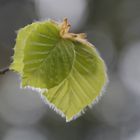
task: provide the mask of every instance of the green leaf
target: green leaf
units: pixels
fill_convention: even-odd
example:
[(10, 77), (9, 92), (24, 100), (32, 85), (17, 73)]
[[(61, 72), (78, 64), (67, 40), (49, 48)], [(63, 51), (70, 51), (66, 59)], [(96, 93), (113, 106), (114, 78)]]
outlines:
[(68, 32), (70, 27), (66, 19), (61, 23), (57, 23), (53, 21), (37, 22), (22, 28), (19, 32), (16, 40), (16, 44), (14, 50), (13, 62), (11, 65), (10, 69), (16, 71), (21, 75), (22, 83), (22, 87), (29, 87), (37, 89), (40, 89), (41, 92), (46, 101), (56, 110), (66, 117), (66, 120), (69, 121), (77, 117), (84, 109), (97, 101), (101, 94), (107, 81), (106, 67), (103, 61), (93, 45), (92, 45), (85, 40), (85, 34), (74, 34)]
[(44, 92), (43, 94), (52, 106), (57, 110), (64, 116), (66, 116), (66, 120), (69, 121), (76, 117), (83, 109), (84, 108), (91, 104), (93, 101), (97, 100), (103, 89), (107, 80), (107, 79), (104, 62), (103, 61), (98, 54), (93, 46), (88, 46), (81, 43), (75, 42), (73, 42), (73, 43), (75, 47), (75, 58), (73, 67), (67, 78), (57, 86), (53, 88), (48, 90), (48, 92)]
[(34, 23), (30, 25), (29, 25), (24, 28), (23, 28), (18, 31), (18, 35), (16, 39), (16, 44), (14, 48), (14, 53), (13, 60), (14, 60), (10, 67), (10, 69), (20, 73), (21, 74), (22, 74), (24, 63), (23, 65), (23, 61), (24, 53), (23, 53), (25, 45), (27, 44), (25, 43), (28, 38), (29, 34), (31, 33), (34, 28), (32, 28), (37, 26), (39, 25)]
[[(59, 31), (58, 27), (53, 23), (50, 21), (46, 21), (48, 22), (38, 23), (34, 24), (30, 26), (31, 29), (26, 28), (20, 31), (19, 33), (18, 40), (22, 40), (16, 43), (14, 61), (11, 68), (17, 71), (22, 72), (22, 86), (24, 87), (29, 86), (35, 88), (46, 88), (48, 89), (53, 87), (59, 84), (69, 73), (71, 69), (74, 57), (74, 49), (71, 42), (69, 40), (60, 38)], [(26, 33), (28, 33), (27, 37)], [(21, 67), (20, 65), (21, 62)]]

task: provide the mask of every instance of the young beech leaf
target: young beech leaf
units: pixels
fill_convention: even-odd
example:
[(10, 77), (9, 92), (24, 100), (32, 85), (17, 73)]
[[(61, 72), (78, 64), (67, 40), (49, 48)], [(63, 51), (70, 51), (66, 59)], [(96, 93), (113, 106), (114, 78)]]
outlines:
[[(60, 30), (53, 22), (49, 21), (45, 22), (32, 24), (20, 30), (16, 41), (14, 60), (13, 64), (11, 65), (11, 69), (12, 69), (21, 73), (22, 77), (22, 87), (31, 86), (35, 88), (51, 88), (57, 85), (63, 80), (65, 79), (71, 70), (72, 65), (74, 57), (74, 50), (73, 45), (70, 40), (60, 38), (59, 34)], [(20, 67), (20, 63), (22, 64)]]
[(68, 32), (70, 27), (66, 18), (62, 23), (58, 23), (53, 21), (37, 22), (20, 29), (18, 34), (14, 51), (13, 62), (10, 68), (15, 71), (16, 71), (21, 75), (22, 85), (24, 87), (30, 87), (35, 89), (39, 88), (44, 98), (53, 108), (64, 116), (65, 116), (67, 121), (69, 121), (76, 117), (88, 106), (95, 102), (101, 94), (107, 81), (106, 68), (104, 62), (99, 55), (93, 45), (87, 42), (85, 38), (85, 34), (74, 34)]
[(79, 42), (73, 42), (75, 49), (75, 57), (72, 69), (71, 71), (65, 80), (64, 80), (57, 86), (48, 90), (48, 92), (44, 92), (43, 94), (46, 98), (53, 106), (54, 107), (60, 110), (60, 113), (64, 116), (66, 116), (66, 120), (68, 121), (72, 119), (81, 112), (81, 110), (92, 103), (94, 101), (95, 101), (101, 92), (103, 87), (105, 84), (107, 79), (106, 78), (105, 67), (103, 62), (99, 56), (96, 51), (92, 46), (88, 46), (83, 44)]
[[(13, 60), (14, 60), (10, 67), (10, 69), (16, 70), (15, 71), (20, 73), (21, 74), (22, 74), (23, 66), (24, 66), (23, 62), (24, 52), (23, 54), (24, 48), (24, 46), (27, 44), (25, 43), (31, 31), (32, 30), (34, 29), (30, 26), (32, 25), (30, 25), (26, 26), (25, 28), (23, 28), (18, 31), (18, 35), (16, 40), (16, 44), (14, 49), (14, 53)], [(37, 24), (33, 23), (32, 26), (37, 26)]]

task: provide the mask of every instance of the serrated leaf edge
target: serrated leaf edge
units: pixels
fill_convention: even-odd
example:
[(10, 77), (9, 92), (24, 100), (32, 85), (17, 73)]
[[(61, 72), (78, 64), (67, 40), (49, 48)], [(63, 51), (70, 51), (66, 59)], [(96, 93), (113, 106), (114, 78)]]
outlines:
[[(47, 99), (47, 97), (43, 95), (43, 91), (40, 92), (41, 97), (44, 102), (52, 109), (60, 115), (62, 116), (60, 117), (66, 118), (66, 122), (69, 122), (76, 119), (83, 114), (84, 114), (87, 107), (91, 108), (96, 104), (97, 104), (103, 95), (104, 95), (105, 91), (106, 88), (109, 82), (109, 81), (107, 73), (107, 68), (104, 61), (101, 57), (98, 51), (96, 50), (95, 50), (96, 52), (99, 56), (98, 60), (99, 59), (103, 62), (105, 70), (105, 75), (106, 81), (102, 87), (99, 94), (93, 101), (94, 102), (92, 102), (86, 106), (86, 107), (79, 111), (79, 112), (69, 119), (67, 117), (65, 114), (52, 103)], [(68, 76), (60, 83), (60, 84), (66, 80), (69, 75)], [(89, 47), (93, 47), (95, 48), (91, 43)], [(72, 72), (68, 73), (70, 74)], [(75, 49), (74, 52), (75, 54)], [(74, 59), (75, 61), (75, 58)]]

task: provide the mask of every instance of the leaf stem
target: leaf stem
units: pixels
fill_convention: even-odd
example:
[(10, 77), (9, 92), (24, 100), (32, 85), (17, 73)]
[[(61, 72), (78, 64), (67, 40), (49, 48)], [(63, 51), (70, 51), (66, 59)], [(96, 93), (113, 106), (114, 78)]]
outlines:
[(0, 75), (2, 75), (9, 71), (10, 70), (8, 66), (7, 68), (0, 69)]

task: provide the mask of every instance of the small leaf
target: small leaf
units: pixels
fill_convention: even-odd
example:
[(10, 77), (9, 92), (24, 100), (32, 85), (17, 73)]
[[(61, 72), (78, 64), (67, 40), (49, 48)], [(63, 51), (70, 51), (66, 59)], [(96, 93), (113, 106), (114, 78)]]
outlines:
[(24, 29), (20, 30), (20, 31), (17, 38), (17, 44), (16, 42), (14, 61), (11, 67), (11, 69), (13, 69), (22, 73), (22, 86), (24, 87), (28, 86), (31, 86), (35, 88), (50, 88), (55, 86), (59, 84), (69, 73), (71, 69), (74, 57), (74, 49), (71, 42), (69, 40), (60, 38), (59, 31), (58, 27), (50, 21), (45, 22), (33, 24), (30, 26)]
[(103, 62), (100, 58), (94, 47), (85, 45), (81, 43), (77, 42), (73, 42), (73, 43), (75, 47), (75, 57), (74, 64), (72, 70), (66, 79), (57, 86), (53, 88), (48, 90), (48, 92), (44, 92), (43, 94), (49, 102), (65, 116), (66, 116), (67, 121), (70, 121), (72, 119), (79, 113), (87, 106), (91, 104), (99, 95), (103, 89), (103, 87), (105, 84), (107, 79), (105, 71), (105, 67)]
[(34, 23), (32, 24), (27, 26), (23, 28), (18, 31), (18, 35), (16, 40), (16, 44), (14, 49), (14, 53), (13, 60), (14, 60), (10, 67), (10, 69), (20, 73), (21, 75), (22, 73), (24, 64), (23, 63), (24, 53), (23, 53), (25, 45), (27, 44), (25, 43), (28, 38), (28, 37), (30, 33), (34, 28), (33, 29), (33, 25), (34, 27), (38, 25)]
[(58, 23), (53, 21), (37, 22), (27, 26), (21, 29), (18, 34), (14, 51), (13, 63), (11, 65), (11, 69), (20, 73), (23, 87), (29, 87), (39, 89), (43, 95), (46, 101), (48, 101), (50, 105), (58, 111), (64, 116), (65, 116), (67, 121), (69, 121), (76, 117), (88, 106), (95, 102), (101, 94), (107, 81), (106, 67), (103, 61), (93, 45), (87, 42), (85, 38), (85, 34), (76, 34), (68, 32), (70, 27), (66, 19), (62, 23)]

